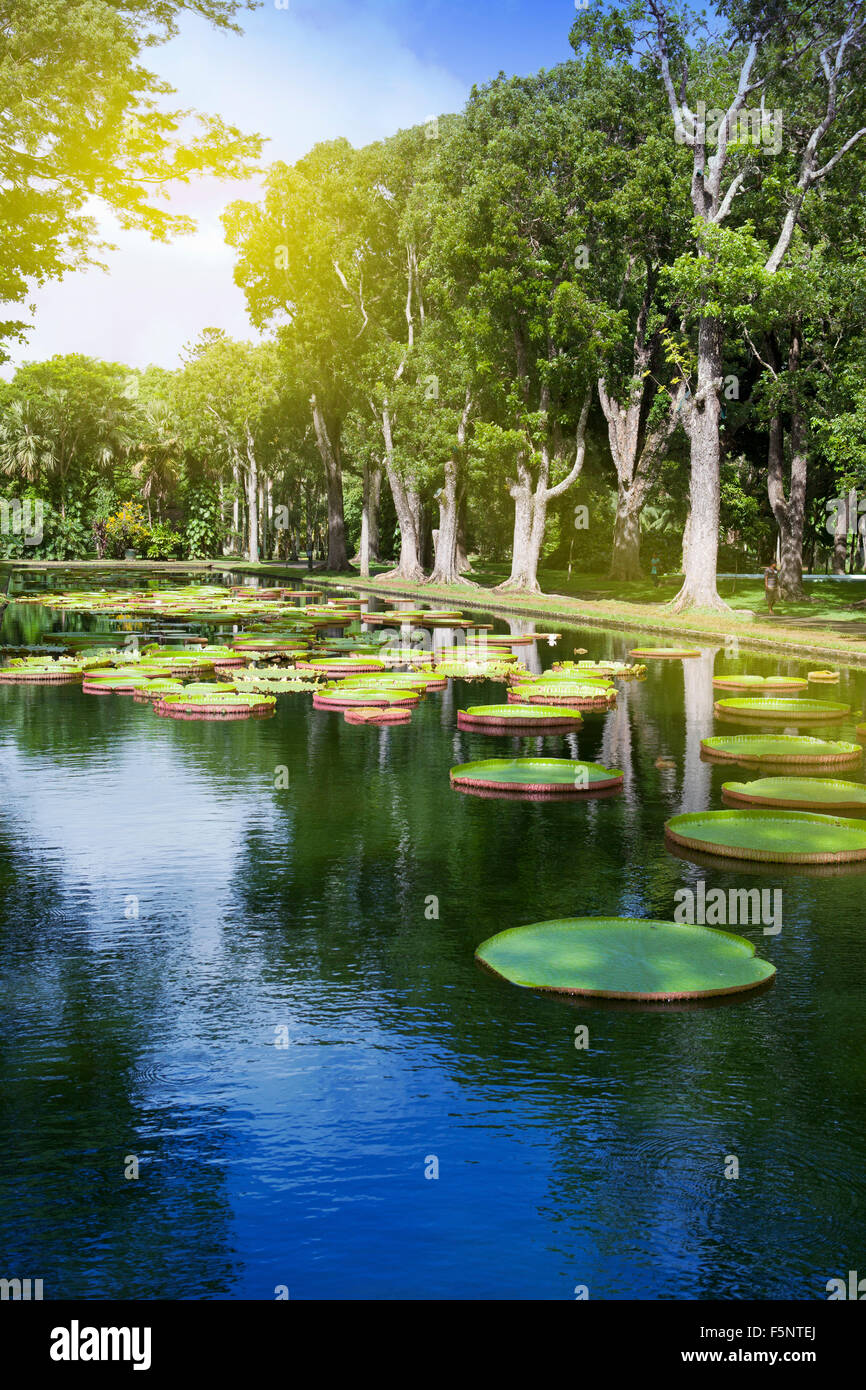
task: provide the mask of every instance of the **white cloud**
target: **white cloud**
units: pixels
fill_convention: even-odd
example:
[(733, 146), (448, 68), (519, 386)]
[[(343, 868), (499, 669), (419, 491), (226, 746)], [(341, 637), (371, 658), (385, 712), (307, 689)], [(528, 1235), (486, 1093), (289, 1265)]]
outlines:
[[(227, 121), (268, 137), (264, 159), (293, 162), (318, 141), (344, 135), (358, 146), (441, 112), (460, 109), (468, 93), (464, 83), (439, 66), (420, 60), (382, 20), (350, 13), (337, 25), (322, 26), (313, 15), (277, 9), (266, 1), (265, 8), (247, 18), (244, 37), (215, 33), (200, 21), (192, 20), (177, 39), (152, 55), (151, 62), (178, 90), (178, 104), (222, 115)], [(241, 291), (232, 283), (233, 253), (224, 243), (219, 213), (232, 198), (255, 196), (255, 186), (210, 180), (180, 188), (172, 199), (172, 210), (191, 214), (199, 223), (198, 233), (166, 245), (151, 242), (144, 234), (120, 230), (109, 216), (101, 219), (103, 234), (119, 248), (102, 256), (110, 271), (77, 272), (34, 293), (35, 325), (26, 344), (13, 349), (13, 362), (3, 370), (7, 376), (18, 362), (78, 351), (143, 368), (151, 362), (168, 367), (176, 366), (181, 348), (206, 326), (216, 326), (239, 338), (254, 338)]]

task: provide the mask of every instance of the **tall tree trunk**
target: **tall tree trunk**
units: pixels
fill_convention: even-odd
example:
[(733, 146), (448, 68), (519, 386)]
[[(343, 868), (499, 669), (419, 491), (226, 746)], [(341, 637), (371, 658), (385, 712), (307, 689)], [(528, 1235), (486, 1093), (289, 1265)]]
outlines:
[(511, 571), (508, 580), (497, 588), (504, 589), (524, 589), (530, 592), (538, 592), (537, 569), (537, 556), (534, 562), (532, 554), (533, 532), (533, 519), (535, 495), (532, 485), (531, 473), (526, 463), (525, 455), (521, 454), (517, 462), (517, 481), (510, 489), (515, 508), (513, 534)]
[(222, 552), (225, 557), (229, 552), (229, 546), (227, 534), (227, 526), (225, 504), (225, 487), (223, 479), (219, 479), (219, 496), (220, 514), (223, 538), (222, 543)]
[(339, 457), (331, 441), (322, 409), (315, 395), (312, 395), (311, 403), (316, 440), (325, 473), (328, 511), (328, 541), (327, 568), (332, 571), (344, 571), (349, 568), (346, 540), (342, 478)]
[(253, 438), (248, 428), (246, 432), (247, 466), (248, 528), (248, 558), (251, 563), (259, 563), (258, 497), (258, 469)]
[(435, 552), (434, 567), (428, 582), (449, 584), (461, 582), (461, 573), (458, 563), (458, 541), (462, 494), (460, 483), (461, 461), (472, 404), (471, 393), (467, 390), (464, 408), (458, 425), (456, 447), (451, 453), (444, 466), (444, 484), (439, 496), (439, 528), (435, 536)]
[(681, 563), (682, 572), (685, 574), (688, 564), (688, 554), (691, 532), (691, 512), (690, 507), (687, 513), (682, 536)]
[(643, 573), (640, 557), (641, 534), (640, 519), (646, 493), (636, 482), (629, 487), (618, 486), (611, 561), (609, 572), (609, 578), (625, 581), (641, 579)]
[(350, 564), (359, 567), (362, 577), (369, 577), (371, 562), (379, 559), (379, 514), (382, 474), (383, 470), (381, 465), (371, 466), (365, 462), (363, 472), (361, 530), (357, 552), (351, 557)]
[(452, 456), (445, 464), (444, 483), (439, 495), (439, 527), (434, 533), (435, 555), (434, 566), (428, 582), (441, 584), (458, 583), (461, 578), (457, 565), (457, 546), (459, 503), (458, 490), (458, 468), (456, 459)]
[(456, 567), (460, 576), (473, 573), (467, 549), (466, 530), (466, 498), (464, 493), (458, 508), (458, 521), (456, 555)]
[(791, 441), (791, 462), (788, 495), (786, 499), (784, 485), (784, 430), (780, 411), (771, 419), (768, 452), (768, 498), (779, 528), (779, 596), (786, 600), (802, 600), (805, 596), (802, 583), (803, 549), (808, 462), (808, 439), (806, 418), (797, 398), (796, 376), (801, 354), (801, 334), (798, 326), (792, 332), (788, 360), (789, 378), (793, 383), (790, 435)]
[(232, 515), (233, 537), (232, 545), (234, 549), (238, 544), (240, 537), (240, 488), (239, 465), (235, 456), (232, 463), (233, 487), (234, 489)]
[(542, 446), (538, 481), (533, 488), (531, 471), (524, 454), (517, 456), (517, 480), (509, 489), (515, 504), (515, 515), (511, 572), (508, 579), (496, 587), (498, 591), (512, 591), (540, 592), (537, 574), (544, 538), (548, 506), (551, 500), (563, 494), (579, 476), (585, 456), (585, 434), (592, 394), (588, 390), (577, 427), (575, 460), (568, 474), (555, 486), (548, 486), (550, 471), (550, 454), (546, 444)]
[(651, 347), (644, 342), (645, 315), (642, 309), (634, 344), (634, 382), (625, 406), (608, 395), (604, 379), (598, 381), (599, 396), (608, 426), (609, 443), (618, 481), (617, 502), (609, 577), (621, 580), (634, 580), (643, 577), (640, 556), (640, 516), (653, 479), (678, 420), (684, 393), (683, 385), (677, 389), (662, 420), (643, 442), (643, 447), (639, 449), (646, 374), (651, 358)]
[(833, 573), (839, 575), (844, 574), (846, 570), (848, 523), (848, 517), (850, 496), (846, 495), (843, 505), (836, 510), (834, 533), (833, 560)]
[(368, 500), (368, 544), (370, 561), (378, 561), (380, 557), (380, 530), (379, 523), (383, 469), (380, 463), (370, 471)]
[(785, 497), (783, 477), (784, 457), (784, 437), (781, 417), (777, 414), (771, 419), (768, 454), (768, 493), (771, 506), (779, 528), (780, 548), (780, 597), (787, 600), (798, 600), (804, 597), (802, 576), (808, 453), (806, 441), (806, 423), (802, 411), (795, 407), (791, 423), (791, 469), (788, 498)]
[(717, 568), (720, 503), (720, 408), (719, 393), (722, 383), (722, 324), (717, 318), (702, 317), (699, 327), (697, 393), (685, 410), (691, 458), (690, 496), (691, 522), (683, 585), (669, 606), (677, 613), (696, 607), (725, 612), (732, 611), (717, 592)]
[(400, 534), (400, 553), (398, 565), (382, 578), (400, 578), (418, 583), (424, 581), (424, 572), (421, 564), (418, 504), (417, 494), (407, 486), (395, 464), (390, 410), (386, 400), (381, 410), (381, 424), (385, 448), (385, 466), (394, 502)]

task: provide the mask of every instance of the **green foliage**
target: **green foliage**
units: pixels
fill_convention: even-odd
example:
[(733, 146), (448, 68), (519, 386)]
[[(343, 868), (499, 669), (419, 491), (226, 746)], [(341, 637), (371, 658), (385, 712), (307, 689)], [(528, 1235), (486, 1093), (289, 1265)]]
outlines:
[(205, 558), (218, 554), (224, 534), (224, 526), (217, 489), (211, 484), (200, 483), (189, 488), (186, 495), (187, 518), (184, 530), (184, 540), (187, 557), (191, 559)]
[(145, 553), (147, 558), (153, 560), (162, 560), (179, 558), (184, 545), (184, 536), (179, 533), (168, 523), (155, 523), (149, 530), (145, 543)]
[[(233, 28), (236, 12), (253, 6), (248, 0), (65, 0), (0, 0), (0, 88), (3, 92), (3, 155), (4, 196), (0, 202), (0, 301), (22, 305), (32, 284), (41, 284), (90, 262), (104, 246), (91, 205), (96, 198), (112, 209), (123, 226), (143, 229), (159, 241), (193, 228), (190, 219), (170, 213), (154, 199), (170, 186), (199, 174), (228, 177), (247, 174), (262, 144), (219, 119), (171, 109), (164, 99), (173, 89), (141, 63), (147, 49), (173, 36), (184, 13), (195, 13), (222, 29)], [(25, 323), (12, 319), (0, 324), (0, 338), (24, 337)], [(191, 117), (199, 132), (190, 135)]]

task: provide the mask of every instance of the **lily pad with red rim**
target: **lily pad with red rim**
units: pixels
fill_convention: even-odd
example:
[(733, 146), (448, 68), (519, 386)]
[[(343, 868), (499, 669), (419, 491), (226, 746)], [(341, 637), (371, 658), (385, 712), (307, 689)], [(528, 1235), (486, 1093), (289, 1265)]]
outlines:
[(748, 782), (725, 782), (722, 787), (722, 798), (727, 806), (749, 805), (809, 810), (823, 810), (835, 812), (866, 811), (866, 786), (860, 783), (811, 777), (767, 777)]
[(756, 764), (771, 764), (799, 766), (852, 766), (862, 761), (862, 749), (859, 745), (847, 742), (826, 740), (811, 736), (778, 734), (772, 735), (747, 735), (713, 736), (701, 740), (702, 754), (711, 759)]
[(851, 714), (851, 705), (842, 703), (796, 698), (731, 697), (716, 701), (714, 707), (716, 713), (748, 720), (780, 721), (795, 725), (808, 722), (826, 722), (844, 719)]
[(737, 690), (780, 691), (788, 691), (808, 688), (808, 680), (801, 678), (771, 675), (769, 676), (742, 674), (715, 676), (712, 683), (715, 688)]
[(579, 729), (583, 721), (580, 710), (563, 706), (509, 703), (496, 705), (475, 706), (457, 712), (458, 728), (493, 733), (523, 733), (567, 732)]
[(623, 773), (618, 769), (609, 769), (597, 763), (561, 758), (527, 758), (488, 759), (459, 765), (451, 768), (450, 779), (453, 786), (463, 789), (487, 789), (505, 794), (568, 795), (579, 796), (623, 786)]
[(665, 823), (665, 835), (677, 845), (726, 858), (793, 864), (848, 863), (866, 859), (866, 826), (862, 821), (804, 811), (761, 808), (696, 812), (674, 816)]

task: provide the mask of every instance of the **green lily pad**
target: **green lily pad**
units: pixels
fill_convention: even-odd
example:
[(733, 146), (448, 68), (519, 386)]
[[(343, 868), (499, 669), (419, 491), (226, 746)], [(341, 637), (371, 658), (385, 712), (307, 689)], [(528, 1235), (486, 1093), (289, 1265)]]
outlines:
[(580, 660), (555, 662), (549, 675), (585, 679), (593, 676), (625, 678), (633, 678), (644, 674), (646, 669), (643, 665), (636, 663), (629, 663), (618, 660)]
[(758, 764), (771, 763), (798, 765), (854, 765), (862, 760), (862, 748), (856, 744), (838, 741), (832, 741), (804, 735), (739, 735), (735, 736), (713, 736), (701, 740), (702, 751), (712, 758)]
[(407, 688), (422, 692), (429, 689), (446, 688), (447, 681), (436, 672), (391, 672), (384, 670), (375, 674), (353, 674), (350, 685), (362, 688), (372, 687), (388, 689), (392, 688), (396, 689)]
[(866, 826), (862, 821), (795, 810), (746, 809), (698, 812), (674, 816), (665, 825), (665, 833), (675, 844), (725, 857), (795, 864), (840, 863), (866, 859)]
[(612, 684), (555, 680), (550, 682), (520, 683), (511, 686), (508, 696), (509, 700), (520, 703), (567, 704), (575, 708), (586, 706), (606, 707), (616, 703), (616, 691)]
[(739, 690), (751, 690), (755, 689), (764, 691), (804, 689), (808, 687), (808, 680), (800, 678), (772, 675), (768, 676), (744, 674), (721, 675), (713, 678), (713, 686), (717, 688)]
[(629, 655), (633, 657), (671, 659), (700, 657), (700, 649), (688, 648), (656, 648), (638, 647), (630, 651)]
[(310, 658), (296, 663), (296, 668), (300, 671), (328, 675), (376, 673), (384, 671), (384, 664), (379, 658), (360, 656), (329, 658)]
[(494, 661), (453, 661), (436, 663), (435, 673), (445, 679), (485, 679), (493, 681), (504, 681), (514, 674), (513, 669), (506, 663), (501, 663)]
[(476, 728), (488, 732), (510, 732), (516, 730), (544, 731), (550, 729), (566, 731), (578, 728), (582, 722), (582, 714), (578, 709), (538, 704), (511, 704), (476, 706), (458, 711), (457, 720), (459, 728), (468, 729)]
[(343, 687), (329, 687), (315, 693), (313, 699), (314, 707), (322, 709), (341, 709), (366, 706), (416, 705), (421, 697), (416, 689), (404, 687), (372, 686), (356, 686), (348, 683)]
[(669, 1000), (706, 997), (749, 990), (772, 979), (776, 967), (756, 956), (752, 942), (726, 931), (665, 921), (618, 918), (578, 918), (547, 921), (503, 931), (480, 944), (475, 958), (494, 973), (521, 987), (555, 992), (637, 1000)]
[(531, 675), (522, 671), (512, 671), (512, 679), (514, 683), (522, 683), (528, 686), (572, 687), (591, 686), (609, 690), (614, 689), (613, 681), (609, 676), (590, 672), (574, 671), (550, 671), (540, 675)]
[(599, 764), (572, 759), (556, 758), (499, 758), (477, 761), (459, 765), (451, 769), (450, 778), (453, 786), (472, 788), (485, 788), (507, 792), (521, 791), (542, 794), (546, 792), (568, 792), (579, 794), (622, 786), (623, 774), (619, 769), (609, 769)]
[(42, 657), (28, 657), (13, 660), (0, 669), (0, 682), (7, 683), (34, 684), (64, 684), (81, 682), (83, 673), (80, 665), (71, 658), (61, 657), (55, 660)]
[(765, 777), (747, 783), (726, 781), (722, 788), (723, 800), (730, 805), (749, 804), (768, 807), (786, 807), (790, 809), (809, 809), (835, 811), (866, 811), (866, 786), (855, 782), (807, 777)]
[(745, 719), (755, 718), (769, 720), (782, 720), (795, 723), (843, 719), (851, 713), (851, 705), (834, 702), (806, 699), (733, 697), (719, 700), (715, 704), (715, 710), (720, 713), (740, 716)]

